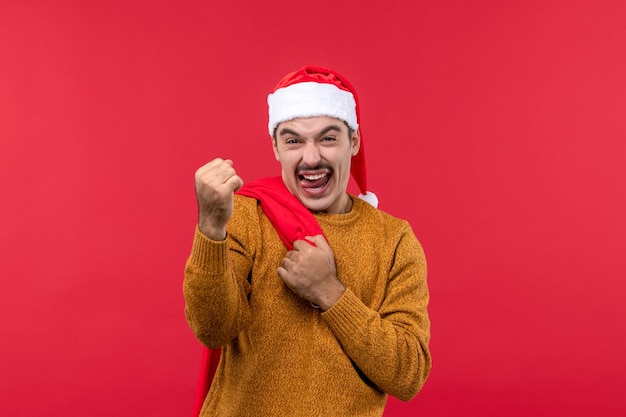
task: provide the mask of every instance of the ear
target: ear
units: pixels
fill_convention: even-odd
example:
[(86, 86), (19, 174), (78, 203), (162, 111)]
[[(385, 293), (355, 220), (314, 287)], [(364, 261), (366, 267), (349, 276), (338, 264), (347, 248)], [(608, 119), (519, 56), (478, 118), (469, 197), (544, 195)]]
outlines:
[(360, 133), (358, 129), (353, 132), (353, 134), (351, 140), (352, 152), (352, 156), (353, 156), (357, 155), (360, 149)]
[(272, 139), (272, 146), (275, 158), (278, 161), (280, 161), (280, 157), (277, 146), (277, 140), (274, 136)]

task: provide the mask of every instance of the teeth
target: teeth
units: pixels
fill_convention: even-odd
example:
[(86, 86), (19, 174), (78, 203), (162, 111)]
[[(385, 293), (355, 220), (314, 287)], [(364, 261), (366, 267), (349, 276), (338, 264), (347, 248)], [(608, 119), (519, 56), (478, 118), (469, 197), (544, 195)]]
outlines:
[(326, 174), (318, 174), (316, 175), (303, 175), (304, 178), (311, 181), (320, 179), (326, 176)]

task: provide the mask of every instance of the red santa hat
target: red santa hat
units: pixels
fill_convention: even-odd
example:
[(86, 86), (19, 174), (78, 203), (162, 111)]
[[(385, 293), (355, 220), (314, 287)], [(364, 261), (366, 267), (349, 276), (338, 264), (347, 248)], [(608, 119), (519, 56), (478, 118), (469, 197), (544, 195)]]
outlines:
[(360, 136), (360, 151), (352, 157), (351, 166), (351, 173), (361, 193), (359, 197), (374, 206), (378, 207), (378, 200), (375, 194), (367, 190), (367, 182), (363, 134), (360, 124), (359, 107), (358, 98), (355, 90), (345, 77), (335, 71), (322, 67), (306, 66), (282, 78), (267, 99), (269, 108), (269, 116), (268, 129), (272, 137), (279, 123), (298, 118), (325, 116), (333, 117), (344, 121), (353, 130), (359, 130)]

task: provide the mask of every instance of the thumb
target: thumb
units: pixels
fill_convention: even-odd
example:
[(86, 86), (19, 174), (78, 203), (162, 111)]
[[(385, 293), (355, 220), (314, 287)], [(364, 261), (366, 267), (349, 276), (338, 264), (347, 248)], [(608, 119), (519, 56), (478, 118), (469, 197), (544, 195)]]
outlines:
[(243, 180), (236, 174), (232, 176), (226, 181), (226, 184), (231, 188), (232, 192), (236, 192), (240, 190), (243, 185)]
[(238, 181), (234, 190), (234, 192), (237, 192), (243, 187), (244, 183), (241, 177), (237, 176), (238, 180)]

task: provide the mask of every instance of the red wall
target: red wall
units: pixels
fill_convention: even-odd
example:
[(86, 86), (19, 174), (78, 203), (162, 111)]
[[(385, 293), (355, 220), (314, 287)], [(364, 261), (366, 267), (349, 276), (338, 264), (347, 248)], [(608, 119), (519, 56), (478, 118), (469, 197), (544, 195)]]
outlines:
[(422, 393), (408, 405), (392, 399), (385, 416), (622, 416), (626, 410), (625, 316), (626, 268), (626, 163), (626, 8), (621, 1), (323, 1), (314, 3), (246, 1), (114, 1), (108, 2), (3, 0), (0, 4), (0, 327), (0, 416), (190, 416), (201, 351), (184, 320), (181, 287), (184, 262), (190, 247), (196, 213), (193, 184), (194, 169), (215, 156), (231, 157), (245, 180), (278, 173), (266, 131), (266, 95), (282, 75), (305, 64), (331, 66), (346, 75), (359, 90), (371, 188), (380, 195), (382, 209), (409, 220), (425, 248), (429, 262), (434, 369)]

